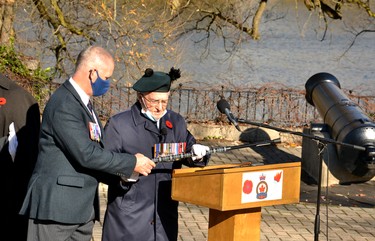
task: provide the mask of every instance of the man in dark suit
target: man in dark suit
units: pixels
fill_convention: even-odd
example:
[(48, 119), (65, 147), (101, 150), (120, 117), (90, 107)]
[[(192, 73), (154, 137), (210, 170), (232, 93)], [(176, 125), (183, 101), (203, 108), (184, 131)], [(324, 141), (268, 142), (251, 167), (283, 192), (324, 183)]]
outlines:
[(64, 241), (68, 240), (87, 241), (91, 240), (94, 220), (99, 220), (99, 210), (98, 183), (104, 174), (129, 177), (134, 171), (147, 176), (156, 164), (144, 155), (138, 153), (134, 155), (112, 152), (104, 149), (104, 142), (102, 137), (103, 131), (102, 125), (91, 105), (90, 96), (99, 96), (104, 94), (110, 86), (109, 78), (112, 74), (114, 69), (114, 60), (109, 52), (99, 46), (91, 46), (79, 53), (74, 74), (57, 89), (48, 102), (43, 113), (39, 146), (39, 155), (34, 171), (30, 180), (27, 194), (20, 213), (29, 216), (28, 241)]
[[(0, 177), (0, 182), (2, 186), (2, 195), (1, 202), (3, 223), (0, 227), (0, 233), (8, 237), (12, 237), (12, 240), (26, 240), (27, 228), (28, 223), (26, 218), (18, 214), (27, 190), (27, 185), (35, 164), (37, 158), (38, 148), (38, 141), (40, 126), (40, 113), (38, 103), (30, 93), (3, 74), (0, 74), (0, 168), (1, 172)], [(12, 231), (17, 227), (17, 232)]]

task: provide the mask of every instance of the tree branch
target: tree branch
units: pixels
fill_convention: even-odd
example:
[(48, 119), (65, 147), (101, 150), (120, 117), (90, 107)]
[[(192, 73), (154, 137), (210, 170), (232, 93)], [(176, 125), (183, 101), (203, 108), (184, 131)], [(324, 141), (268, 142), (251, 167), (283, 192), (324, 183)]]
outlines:
[(254, 14), (253, 22), (252, 26), (253, 30), (251, 34), (251, 35), (254, 40), (258, 40), (260, 39), (259, 28), (260, 21), (267, 4), (267, 0), (262, 0), (259, 4), (259, 6), (257, 10), (255, 16)]
[(204, 10), (198, 10), (201, 12), (209, 14), (213, 16), (214, 16), (213, 19), (216, 17), (217, 17), (222, 20), (230, 24), (234, 27), (238, 29), (243, 32), (247, 33), (249, 35), (253, 34), (252, 33), (252, 29), (247, 27), (243, 26), (243, 24), (238, 22), (235, 20), (225, 16), (220, 12), (216, 12)]

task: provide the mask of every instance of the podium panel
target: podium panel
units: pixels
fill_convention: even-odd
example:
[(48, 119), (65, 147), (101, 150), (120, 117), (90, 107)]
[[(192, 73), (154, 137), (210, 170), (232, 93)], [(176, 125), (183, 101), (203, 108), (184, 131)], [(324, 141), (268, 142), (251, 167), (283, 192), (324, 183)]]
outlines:
[(261, 206), (256, 208), (225, 211), (220, 211), (213, 209), (209, 209), (209, 223), (208, 234), (209, 240), (218, 241), (252, 241), (259, 240), (260, 238), (261, 211)]
[[(290, 163), (274, 164), (258, 166), (251, 166), (251, 164), (234, 164), (210, 166), (198, 168), (175, 169), (172, 178), (172, 199), (202, 206), (222, 211), (250, 208), (299, 202), (300, 186), (301, 162), (292, 162)], [(264, 187), (264, 193), (260, 192)]]
[(263, 206), (286, 204), (299, 202), (300, 185), (301, 165), (300, 161), (299, 162), (287, 163), (257, 166), (253, 166), (249, 163), (211, 166), (196, 168), (192, 168), (178, 169), (174, 170), (172, 177), (172, 199), (202, 206), (209, 208), (209, 216), (208, 241), (253, 241), (260, 240), (261, 208)]

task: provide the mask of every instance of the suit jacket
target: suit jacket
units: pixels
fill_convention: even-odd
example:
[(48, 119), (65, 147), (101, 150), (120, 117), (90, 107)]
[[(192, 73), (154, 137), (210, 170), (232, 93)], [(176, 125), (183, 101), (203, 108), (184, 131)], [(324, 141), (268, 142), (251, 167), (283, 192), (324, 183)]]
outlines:
[[(30, 219), (47, 220), (69, 224), (75, 224), (84, 223), (92, 219), (95, 209), (95, 219), (99, 220), (99, 213), (98, 184), (103, 173), (114, 174), (120, 176), (130, 176), (135, 166), (136, 160), (135, 155), (116, 153), (105, 150), (103, 140), (95, 141), (90, 138), (89, 123), (95, 123), (95, 120), (82, 101), (78, 94), (69, 81), (65, 81), (53, 94), (47, 104), (43, 114), (39, 146), (39, 154), (35, 168), (29, 183), (28, 191), (20, 213), (28, 215)], [(99, 123), (102, 134), (103, 132), (102, 125)]]
[[(14, 240), (25, 240), (28, 222), (28, 220), (23, 218), (18, 215), (20, 209), (26, 193), (28, 182), (32, 173), (37, 158), (38, 148), (38, 142), (40, 126), (40, 113), (38, 103), (31, 94), (4, 75), (0, 74), (0, 97), (5, 99), (6, 103), (0, 107), (0, 182), (2, 185), (2, 197), (0, 202), (3, 209), (2, 216), (6, 221), (0, 228), (0, 233), (11, 235)], [(12, 159), (8, 150), (8, 142), (9, 126), (13, 121), (14, 123), (18, 144), (14, 161)], [(17, 232), (11, 231), (17, 226)]]

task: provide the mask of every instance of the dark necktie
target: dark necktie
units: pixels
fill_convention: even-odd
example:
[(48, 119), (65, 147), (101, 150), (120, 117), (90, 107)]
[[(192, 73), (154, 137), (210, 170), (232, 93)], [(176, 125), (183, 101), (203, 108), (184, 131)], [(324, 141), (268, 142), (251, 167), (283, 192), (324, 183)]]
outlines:
[(93, 116), (93, 109), (91, 101), (89, 101), (87, 105), (87, 106)]

